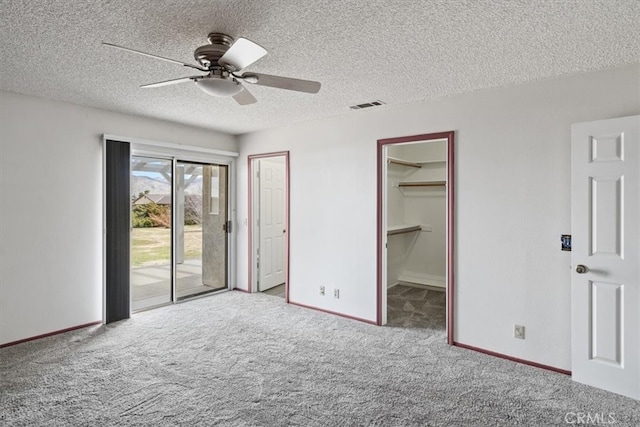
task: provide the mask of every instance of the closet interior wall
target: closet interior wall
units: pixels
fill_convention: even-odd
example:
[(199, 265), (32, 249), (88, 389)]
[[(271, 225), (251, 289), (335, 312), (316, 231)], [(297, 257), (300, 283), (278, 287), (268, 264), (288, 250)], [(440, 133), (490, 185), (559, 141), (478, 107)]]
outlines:
[[(388, 167), (387, 186), (387, 224), (388, 228), (387, 271), (387, 288), (402, 282), (446, 288), (446, 165), (447, 151), (446, 140), (417, 143), (392, 145), (387, 148)], [(399, 232), (406, 229), (414, 231)]]

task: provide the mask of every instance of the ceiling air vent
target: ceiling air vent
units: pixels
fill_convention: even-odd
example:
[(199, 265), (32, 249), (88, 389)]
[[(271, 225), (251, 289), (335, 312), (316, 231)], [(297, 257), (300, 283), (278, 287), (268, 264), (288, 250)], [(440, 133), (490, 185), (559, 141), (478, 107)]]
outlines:
[(376, 107), (381, 106), (386, 104), (380, 100), (376, 100), (368, 103), (366, 103), (350, 106), (350, 109), (355, 110), (363, 109), (372, 107)]

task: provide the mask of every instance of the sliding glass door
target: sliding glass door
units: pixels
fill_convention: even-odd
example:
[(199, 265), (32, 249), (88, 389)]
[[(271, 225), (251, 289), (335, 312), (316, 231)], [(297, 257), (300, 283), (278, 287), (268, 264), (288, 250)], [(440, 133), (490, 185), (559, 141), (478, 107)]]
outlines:
[(172, 302), (172, 160), (133, 156), (131, 163), (131, 302), (131, 310), (135, 311)]
[(227, 288), (228, 220), (228, 166), (133, 155), (131, 159), (131, 226), (131, 311), (138, 311)]
[(227, 166), (178, 161), (176, 166), (176, 291), (178, 300), (226, 288), (227, 280)]

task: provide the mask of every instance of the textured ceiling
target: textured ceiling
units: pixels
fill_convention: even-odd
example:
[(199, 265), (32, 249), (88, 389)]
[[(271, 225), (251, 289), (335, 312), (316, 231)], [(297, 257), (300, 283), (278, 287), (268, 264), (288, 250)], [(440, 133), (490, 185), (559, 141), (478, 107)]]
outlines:
[[(394, 105), (621, 65), (640, 61), (640, 0), (531, 1), (307, 0), (243, 0), (227, 1), (167, 0), (0, 0), (0, 89), (131, 114), (154, 117), (236, 134), (341, 114), (360, 114), (348, 106), (378, 99)], [(191, 63), (193, 49), (207, 43), (206, 35), (213, 31), (249, 38), (265, 47), (270, 53), (248, 70), (320, 81), (323, 85), (319, 94), (311, 95), (263, 87), (249, 86), (259, 103), (240, 107), (232, 99), (207, 96), (192, 83), (151, 89), (139, 89), (138, 85), (195, 74), (191, 69), (101, 46), (106, 41)]]

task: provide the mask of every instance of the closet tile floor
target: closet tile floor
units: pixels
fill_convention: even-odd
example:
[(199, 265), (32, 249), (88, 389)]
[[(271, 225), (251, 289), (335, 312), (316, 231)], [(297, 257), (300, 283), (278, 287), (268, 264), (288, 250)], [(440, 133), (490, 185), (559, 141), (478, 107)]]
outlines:
[(409, 286), (402, 284), (398, 284), (388, 289), (387, 305), (388, 310), (387, 317), (387, 325), (395, 327), (416, 328), (424, 328), (440, 330), (445, 330), (446, 326), (446, 295), (444, 290), (433, 290), (422, 287)]

